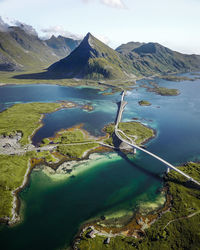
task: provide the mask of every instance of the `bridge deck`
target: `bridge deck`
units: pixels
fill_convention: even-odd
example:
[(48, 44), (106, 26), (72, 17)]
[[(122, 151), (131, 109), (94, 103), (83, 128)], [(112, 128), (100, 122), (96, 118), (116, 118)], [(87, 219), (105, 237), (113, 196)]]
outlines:
[[(171, 164), (160, 157), (148, 151), (143, 148), (140, 147), (134, 143), (132, 139), (127, 136), (124, 132), (118, 129), (119, 122), (121, 121), (122, 115), (125, 107), (127, 103), (124, 100), (125, 93), (123, 92), (122, 94), (120, 106), (117, 119), (116, 120), (115, 129), (115, 133), (118, 138), (122, 141), (126, 143), (130, 146), (144, 152), (149, 155), (155, 158), (166, 165), (168, 167), (183, 175), (185, 177), (196, 184), (200, 186), (200, 182), (199, 182), (195, 180), (191, 177), (183, 172), (179, 169), (175, 167)], [(120, 134), (121, 133), (126, 139), (123, 138)]]

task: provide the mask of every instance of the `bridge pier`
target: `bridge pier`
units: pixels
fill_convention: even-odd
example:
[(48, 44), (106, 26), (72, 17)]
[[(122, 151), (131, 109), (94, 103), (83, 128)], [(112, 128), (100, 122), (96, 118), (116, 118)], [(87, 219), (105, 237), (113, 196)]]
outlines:
[(134, 149), (134, 153), (135, 155), (137, 151), (135, 147)]
[[(116, 121), (115, 126), (115, 134), (120, 140), (133, 148), (134, 148), (134, 153), (136, 149), (137, 149), (144, 152), (149, 155), (155, 158), (163, 163), (168, 166), (167, 169), (167, 173), (169, 173), (170, 169), (172, 169), (179, 173), (194, 183), (200, 186), (200, 182), (197, 181), (186, 174), (178, 168), (174, 166), (160, 157), (148, 151), (141, 147), (136, 145), (131, 138), (128, 137), (124, 132), (119, 129), (118, 128), (119, 123), (121, 120), (122, 114), (127, 103), (127, 102), (124, 101), (124, 97), (125, 93), (123, 90), (122, 94), (120, 106), (118, 112)], [(125, 136), (126, 139), (124, 139)], [(119, 134), (121, 133), (122, 135)], [(123, 134), (123, 137), (122, 136)]]

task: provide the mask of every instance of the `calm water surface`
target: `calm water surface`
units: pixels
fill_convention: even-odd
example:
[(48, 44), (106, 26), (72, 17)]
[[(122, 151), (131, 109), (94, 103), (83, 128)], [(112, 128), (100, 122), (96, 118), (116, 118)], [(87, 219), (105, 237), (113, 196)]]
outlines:
[[(90, 165), (84, 165), (84, 171), (75, 174), (75, 178), (71, 178), (55, 181), (39, 170), (32, 173), (29, 185), (20, 195), (23, 206), (22, 212), (24, 219), (22, 223), (12, 228), (1, 226), (0, 236), (2, 249), (59, 249), (70, 244), (80, 225), (90, 218), (119, 211), (132, 212), (141, 202), (150, 201), (155, 201), (158, 195), (157, 191), (162, 185), (161, 175), (165, 172), (165, 166), (143, 153), (138, 153), (134, 159), (122, 157), (116, 154), (104, 154), (101, 161), (91, 161)], [(133, 118), (138, 118), (143, 123), (156, 129), (157, 137), (147, 144), (148, 150), (159, 155), (174, 165), (178, 165), (190, 160), (199, 160), (200, 142), (200, 80), (179, 82), (172, 82), (156, 79), (154, 80), (161, 86), (180, 89), (181, 95), (174, 97), (164, 97), (148, 92), (142, 88), (128, 92), (126, 99), (128, 103), (123, 116), (123, 121), (129, 121)], [(63, 100), (75, 101), (81, 104), (91, 103), (94, 107), (94, 111), (90, 112), (84, 111), (78, 108), (65, 109), (46, 115), (43, 121), (44, 125), (33, 138), (34, 144), (38, 143), (44, 138), (52, 135), (62, 128), (67, 128), (77, 124), (84, 123), (84, 127), (94, 135), (101, 135), (103, 126), (108, 123), (114, 121), (117, 108), (116, 103), (120, 98), (119, 93), (111, 96), (104, 96), (95, 89), (81, 88), (75, 88), (47, 85), (28, 85), (24, 86), (8, 86), (0, 87), (0, 111), (16, 103), (25, 102), (53, 102)], [(153, 106), (143, 107), (138, 105), (138, 101), (143, 99), (150, 101)]]

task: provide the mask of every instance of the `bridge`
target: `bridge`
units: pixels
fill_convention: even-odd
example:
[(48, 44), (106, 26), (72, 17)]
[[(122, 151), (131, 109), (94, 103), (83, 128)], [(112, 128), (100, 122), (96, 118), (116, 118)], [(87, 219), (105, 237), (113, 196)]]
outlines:
[(143, 148), (135, 144), (136, 143), (121, 130), (118, 127), (122, 117), (123, 112), (127, 103), (124, 99), (125, 95), (125, 91), (123, 91), (122, 94), (117, 116), (115, 126), (115, 133), (118, 138), (123, 142), (127, 144), (135, 149), (139, 150), (149, 155), (158, 160), (166, 165), (169, 170), (169, 168), (179, 173), (185, 177), (190, 181), (200, 186), (200, 182), (197, 181), (182, 171), (165, 160), (155, 154), (154, 154)]

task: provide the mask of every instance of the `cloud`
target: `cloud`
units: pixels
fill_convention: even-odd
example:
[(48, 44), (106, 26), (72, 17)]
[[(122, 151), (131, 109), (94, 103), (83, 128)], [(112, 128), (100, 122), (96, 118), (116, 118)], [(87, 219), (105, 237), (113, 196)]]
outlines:
[(5, 23), (1, 17), (0, 15), (0, 31), (4, 31), (3, 32), (7, 31), (9, 25), (6, 23)]
[(51, 37), (52, 35), (59, 36), (57, 35), (62, 35), (62, 36), (74, 39), (82, 39), (82, 37), (78, 35), (72, 33), (66, 30), (61, 26), (50, 26), (52, 27), (42, 29), (41, 32), (45, 34), (44, 35), (43, 39), (47, 39)]
[(28, 25), (17, 20), (7, 18), (3, 18), (6, 19), (6, 22), (3, 20), (1, 16), (0, 17), (0, 31), (7, 32), (9, 27), (11, 26), (15, 26), (19, 27), (23, 30), (28, 34), (38, 36), (38, 35), (35, 29), (30, 25)]
[(126, 7), (122, 0), (100, 0), (100, 2), (108, 6), (116, 8), (126, 8)]
[[(121, 8), (125, 9), (126, 7), (123, 1), (124, 0), (99, 0), (100, 3), (106, 5), (110, 7), (117, 8)], [(85, 3), (93, 2), (96, 0), (81, 0)]]
[(12, 21), (13, 25), (17, 26), (24, 30), (27, 34), (31, 35), (38, 36), (37, 32), (36, 31), (31, 25), (28, 25), (17, 20), (13, 20), (15, 21)]

